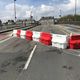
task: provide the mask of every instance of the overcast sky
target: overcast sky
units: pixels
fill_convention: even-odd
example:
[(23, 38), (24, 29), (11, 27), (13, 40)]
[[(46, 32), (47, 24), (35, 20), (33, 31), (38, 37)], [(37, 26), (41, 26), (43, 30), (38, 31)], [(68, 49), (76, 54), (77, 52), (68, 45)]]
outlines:
[[(38, 19), (42, 16), (53, 16), (58, 17), (60, 13), (60, 8), (62, 13), (60, 14), (65, 15), (70, 14), (74, 14), (75, 0), (16, 0), (16, 5), (17, 19), (29, 18), (30, 13), (32, 10), (32, 14), (36, 20), (37, 19)], [(2, 19), (2, 21), (5, 21), (9, 19), (14, 19), (14, 11), (13, 0), (0, 0), (0, 19)], [(80, 14), (80, 8), (79, 10), (80, 6), (80, 0), (77, 0), (77, 13)]]

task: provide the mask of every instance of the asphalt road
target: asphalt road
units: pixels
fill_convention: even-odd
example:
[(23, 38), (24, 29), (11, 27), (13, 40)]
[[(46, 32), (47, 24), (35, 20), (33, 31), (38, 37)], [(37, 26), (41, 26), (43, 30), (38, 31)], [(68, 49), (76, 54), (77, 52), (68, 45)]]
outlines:
[(64, 55), (65, 51), (64, 52), (61, 50), (54, 48), (42, 45), (39, 44), (37, 47), (37, 48), (34, 53), (33, 57), (29, 66), (27, 70), (23, 71), (22, 72), (18, 79), (16, 80), (80, 80), (80, 68), (79, 70), (80, 64), (80, 58), (76, 56), (65, 54)]
[[(68, 49), (64, 50), (58, 49), (50, 46), (46, 46), (40, 43), (37, 43), (33, 41), (27, 41), (23, 39), (13, 38), (10, 39), (2, 43), (0, 43), (0, 80), (80, 80), (80, 56), (79, 58), (80, 51), (74, 50), (66, 50)], [(51, 24), (49, 24), (45, 25), (47, 24), (36, 27), (30, 30), (42, 31), (55, 33), (60, 34), (65, 34), (63, 30)], [(24, 67), (28, 59), (28, 58), (32, 51), (35, 45), (37, 45), (30, 63), (27, 69), (28, 70), (23, 70)]]
[(17, 76), (19, 75), (25, 64), (32, 49), (34, 45), (34, 43), (29, 41), (24, 40), (15, 38), (13, 38), (5, 42), (1, 43), (0, 44), (0, 80), (16, 80)]
[(68, 24), (65, 24), (61, 25), (57, 25), (59, 26), (69, 33), (70, 33), (77, 34), (75, 33), (80, 34), (80, 26), (72, 25)]
[(10, 37), (12, 32), (8, 32), (4, 33), (1, 33), (0, 36), (0, 41), (1, 41), (5, 39)]

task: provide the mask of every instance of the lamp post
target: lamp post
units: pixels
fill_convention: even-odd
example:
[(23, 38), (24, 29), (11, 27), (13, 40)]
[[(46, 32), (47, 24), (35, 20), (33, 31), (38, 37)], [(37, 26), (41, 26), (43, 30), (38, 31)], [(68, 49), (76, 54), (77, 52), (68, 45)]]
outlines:
[(32, 12), (31, 10), (30, 15), (31, 25), (32, 23), (32, 18), (33, 20)]
[(77, 4), (77, 0), (75, 0), (75, 14), (76, 16), (76, 12)]
[(75, 0), (75, 11), (74, 15), (75, 17), (75, 21), (76, 21), (77, 9), (77, 0)]
[(61, 8), (59, 11), (60, 11), (59, 17), (61, 18), (62, 14)]
[(16, 0), (14, 0), (14, 13), (15, 23), (16, 21), (16, 3), (15, 5)]

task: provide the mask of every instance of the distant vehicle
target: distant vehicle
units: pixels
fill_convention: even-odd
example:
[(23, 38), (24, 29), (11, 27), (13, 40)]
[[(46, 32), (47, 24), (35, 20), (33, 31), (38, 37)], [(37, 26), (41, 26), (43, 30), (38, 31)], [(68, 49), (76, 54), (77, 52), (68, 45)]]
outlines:
[(49, 23), (53, 23), (54, 25), (54, 16), (49, 16), (45, 17), (40, 17), (42, 18), (38, 21), (42, 24), (44, 24), (45, 22), (45, 24)]
[(40, 25), (39, 21), (35, 21), (34, 19), (30, 20), (32, 19), (26, 19), (28, 20), (23, 20), (23, 26), (27, 27), (25, 26), (32, 26), (30, 25), (36, 26)]
[(12, 25), (15, 24), (14, 20), (8, 20), (8, 24)]
[(58, 24), (58, 19), (56, 17), (54, 20), (54, 24)]

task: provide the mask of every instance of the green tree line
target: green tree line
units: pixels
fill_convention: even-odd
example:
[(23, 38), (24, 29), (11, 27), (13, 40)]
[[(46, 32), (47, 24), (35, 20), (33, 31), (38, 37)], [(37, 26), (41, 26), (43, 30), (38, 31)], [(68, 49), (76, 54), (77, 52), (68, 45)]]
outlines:
[(80, 15), (66, 15), (68, 16), (64, 16), (59, 19), (59, 21), (80, 21)]

